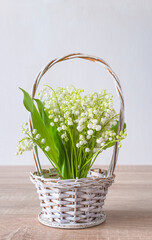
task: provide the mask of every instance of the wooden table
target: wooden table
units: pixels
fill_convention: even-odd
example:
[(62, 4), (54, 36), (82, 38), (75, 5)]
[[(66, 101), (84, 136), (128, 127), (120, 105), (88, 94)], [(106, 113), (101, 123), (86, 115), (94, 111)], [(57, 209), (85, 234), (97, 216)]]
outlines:
[(76, 230), (55, 229), (44, 226), (39, 223), (37, 219), (37, 216), (40, 211), (39, 202), (35, 187), (29, 180), (29, 171), (33, 171), (33, 167), (5, 167), (1, 166), (0, 169), (0, 240), (78, 240), (137, 240), (152, 240), (152, 166), (136, 167), (129, 166), (117, 167), (116, 172), (116, 177), (115, 182), (109, 190), (106, 202), (104, 207), (107, 217), (106, 222), (96, 227), (86, 229)]

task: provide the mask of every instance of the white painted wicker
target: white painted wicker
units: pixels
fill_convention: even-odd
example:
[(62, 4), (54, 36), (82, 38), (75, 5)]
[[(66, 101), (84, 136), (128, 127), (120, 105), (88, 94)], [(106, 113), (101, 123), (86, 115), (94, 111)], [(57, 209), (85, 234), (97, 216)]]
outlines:
[[(107, 192), (108, 188), (112, 183), (114, 179), (114, 171), (116, 164), (118, 156), (118, 143), (115, 143), (112, 157), (108, 171), (99, 169), (95, 170), (90, 170), (87, 178), (79, 179), (71, 179), (65, 180), (53, 178), (45, 178), (42, 176), (40, 176), (40, 171), (38, 163), (38, 158), (37, 149), (33, 150), (33, 155), (37, 168), (37, 172), (30, 175), (31, 180), (36, 186), (42, 208), (42, 212), (39, 216), (39, 221), (45, 225), (53, 227), (64, 228), (84, 228), (93, 226), (104, 222), (106, 217), (102, 209)], [(44, 74), (50, 69), (57, 63), (75, 58), (84, 59), (102, 64), (108, 72), (112, 75), (114, 82), (116, 90), (120, 98), (120, 109), (118, 131), (118, 135), (123, 128), (124, 124), (124, 100), (122, 90), (119, 79), (110, 67), (104, 60), (100, 58), (82, 54), (78, 53), (79, 54), (72, 54), (65, 56), (61, 58), (55, 59), (48, 63), (40, 72), (37, 77), (33, 86), (32, 97), (34, 98), (37, 89), (40, 81)], [(30, 117), (30, 126), (32, 131), (31, 115)]]
[(48, 226), (63, 228), (79, 228), (90, 227), (102, 223), (106, 218), (104, 213), (102, 209), (107, 192), (109, 187), (112, 183), (114, 179), (114, 175), (110, 177), (106, 177), (107, 171), (102, 172), (100, 169), (92, 170), (88, 174), (87, 178), (76, 179), (60, 180), (62, 179), (45, 178), (41, 176), (38, 176), (36, 172), (33, 175), (31, 172), (31, 180), (36, 186), (40, 201), (40, 206), (42, 207), (42, 211), (39, 217), (39, 221), (44, 224)]

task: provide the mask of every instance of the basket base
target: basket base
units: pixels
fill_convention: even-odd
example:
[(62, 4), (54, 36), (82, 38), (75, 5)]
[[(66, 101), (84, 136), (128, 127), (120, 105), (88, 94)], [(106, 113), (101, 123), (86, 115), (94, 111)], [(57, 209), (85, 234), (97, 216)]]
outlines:
[(55, 223), (50, 222), (46, 216), (42, 213), (38, 215), (38, 219), (40, 223), (49, 227), (57, 228), (74, 229), (87, 228), (91, 227), (96, 226), (102, 223), (106, 220), (106, 215), (103, 211), (101, 217), (95, 220), (88, 223), (80, 223), (72, 224), (74, 223), (69, 224), (65, 224)]

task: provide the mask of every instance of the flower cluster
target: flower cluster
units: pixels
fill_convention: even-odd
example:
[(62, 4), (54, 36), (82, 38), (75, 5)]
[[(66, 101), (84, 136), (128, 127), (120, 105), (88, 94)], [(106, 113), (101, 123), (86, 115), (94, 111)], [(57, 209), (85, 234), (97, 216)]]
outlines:
[(18, 140), (17, 146), (17, 150), (16, 155), (20, 155), (25, 151), (31, 151), (34, 147), (34, 146), (42, 144), (41, 145), (42, 150), (46, 152), (50, 151), (50, 147), (45, 144), (46, 142), (45, 138), (43, 138), (42, 139), (41, 134), (38, 133), (36, 129), (33, 129), (32, 133), (29, 129), (28, 124), (26, 121), (24, 124), (23, 122), (22, 129), (22, 133), (24, 134), (24, 138), (19, 141)]
[(22, 131), (25, 135), (23, 139), (18, 142), (17, 149), (17, 154), (22, 154), (24, 151), (33, 149), (36, 146), (40, 147), (61, 177), (65, 179), (69, 178), (86, 177), (89, 170), (99, 153), (108, 148), (113, 146), (117, 142), (121, 148), (121, 142), (126, 136), (126, 131), (125, 127), (117, 136), (119, 114), (116, 113), (113, 106), (113, 96), (104, 90), (98, 93), (94, 92), (88, 95), (83, 96), (84, 89), (77, 89), (71, 86), (66, 88), (58, 88), (54, 91), (50, 86), (44, 86), (38, 95), (38, 99), (32, 99), (28, 93), (23, 90), (24, 94), (24, 105), (28, 111), (32, 112), (32, 125), (34, 129), (31, 132), (28, 128), (27, 123), (22, 126)]
[(111, 128), (112, 126), (117, 124), (118, 116), (115, 111), (113, 107), (113, 95), (109, 94), (104, 90), (99, 93), (95, 92), (81, 98), (82, 89), (76, 89), (73, 87), (61, 88), (57, 88), (56, 91), (52, 90), (49, 86), (44, 86), (40, 92), (39, 95), (40, 100), (44, 103), (45, 109), (49, 113), (50, 125), (57, 128), (57, 130), (63, 141), (67, 142), (71, 138), (69, 133), (74, 134), (76, 142), (75, 143), (76, 147), (79, 148), (83, 147), (86, 153), (91, 151), (94, 153), (98, 151), (108, 141), (113, 141), (116, 137), (116, 133)]
[(31, 132), (28, 127), (28, 123), (27, 122), (23, 124), (22, 127), (22, 133), (23, 133), (25, 137), (19, 141), (18, 140), (17, 146), (17, 150), (16, 155), (20, 155), (25, 151), (29, 151), (33, 149), (34, 145), (33, 141), (31, 137)]

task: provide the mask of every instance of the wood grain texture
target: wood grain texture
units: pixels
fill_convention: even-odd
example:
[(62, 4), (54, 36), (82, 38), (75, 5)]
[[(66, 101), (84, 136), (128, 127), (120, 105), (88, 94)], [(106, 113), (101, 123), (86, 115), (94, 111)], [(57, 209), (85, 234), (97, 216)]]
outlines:
[(110, 187), (104, 207), (107, 217), (106, 222), (98, 226), (92, 228), (77, 230), (54, 229), (42, 225), (37, 221), (37, 216), (40, 211), (39, 202), (37, 194), (33, 184), (29, 181), (29, 172), (35, 169), (32, 167), (9, 167), (1, 166), (0, 169), (0, 240), (60, 240), (102, 240), (152, 240), (152, 166), (139, 167), (130, 166), (126, 166), (117, 167), (115, 183)]

